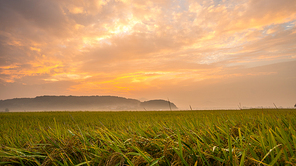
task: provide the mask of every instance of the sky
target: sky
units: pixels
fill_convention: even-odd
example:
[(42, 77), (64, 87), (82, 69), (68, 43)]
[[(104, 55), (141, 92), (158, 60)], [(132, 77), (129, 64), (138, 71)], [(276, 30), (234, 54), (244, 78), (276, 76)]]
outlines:
[(75, 95), (79, 96), (98, 95), (108, 95), (139, 99), (143, 101), (153, 99), (168, 99), (182, 109), (202, 109), (250, 107), (283, 107), (293, 107), (296, 102), (296, 0), (149, 0), (8, 0), (0, 0), (0, 100), (13, 98), (30, 97), (45, 95)]

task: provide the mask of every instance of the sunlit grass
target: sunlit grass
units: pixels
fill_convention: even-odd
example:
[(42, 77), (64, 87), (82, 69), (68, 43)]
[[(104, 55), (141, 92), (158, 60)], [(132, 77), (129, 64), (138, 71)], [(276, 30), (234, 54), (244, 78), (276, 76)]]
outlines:
[(296, 134), (295, 130), (296, 122), (296, 114), (293, 109), (272, 110), (246, 110), (202, 111), (178, 111), (148, 112), (53, 112), (19, 113), (0, 113), (0, 164), (27, 165), (150, 165), (275, 165), (293, 165), (296, 161)]

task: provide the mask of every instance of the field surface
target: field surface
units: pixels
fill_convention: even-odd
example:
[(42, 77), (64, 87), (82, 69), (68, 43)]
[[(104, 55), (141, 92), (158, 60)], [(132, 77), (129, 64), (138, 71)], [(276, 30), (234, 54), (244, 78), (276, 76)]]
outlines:
[(0, 113), (0, 165), (103, 165), (186, 165), (295, 165), (296, 161), (296, 109), (283, 109), (253, 110), (228, 110), (206, 111), (183, 111), (139, 112), (42, 112)]

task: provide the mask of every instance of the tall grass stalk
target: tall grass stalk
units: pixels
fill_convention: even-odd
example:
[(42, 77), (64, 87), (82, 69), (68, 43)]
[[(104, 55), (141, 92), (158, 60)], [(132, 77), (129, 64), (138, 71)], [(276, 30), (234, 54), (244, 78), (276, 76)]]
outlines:
[(296, 161), (295, 153), (296, 145), (296, 112), (292, 109), (279, 109), (261, 110), (181, 111), (145, 112), (55, 112), (17, 113), (0, 113), (0, 165), (111, 165), (211, 165), (293, 165)]

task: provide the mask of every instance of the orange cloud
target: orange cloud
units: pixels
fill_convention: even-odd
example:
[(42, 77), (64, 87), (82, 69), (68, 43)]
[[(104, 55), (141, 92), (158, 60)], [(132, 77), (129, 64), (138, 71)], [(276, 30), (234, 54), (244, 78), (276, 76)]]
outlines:
[[(183, 94), (180, 89), (187, 87), (193, 89), (198, 85), (203, 85), (222, 82), (221, 80), (237, 81), (239, 79), (255, 77), (255, 75), (267, 77), (275, 71), (246, 71), (253, 67), (295, 60), (296, 23), (295, 0), (283, 1), (275, 0), (217, 1), (176, 1), (160, 0), (136, 1), (132, 0), (98, 1), (94, 0), (88, 1), (72, 0), (58, 1), (58, 0), (39, 2), (33, 0), (16, 3), (12, 1), (0, 3), (0, 85), (23, 84), (27, 86), (34, 84), (57, 86), (62, 84), (64, 89), (68, 89), (68, 93), (83, 94), (101, 93), (108, 94), (136, 94), (142, 92), (149, 94), (154, 88), (160, 92), (165, 89), (167, 93)], [(216, 86), (222, 87), (222, 83)]]

